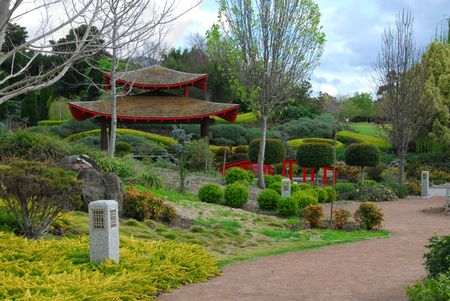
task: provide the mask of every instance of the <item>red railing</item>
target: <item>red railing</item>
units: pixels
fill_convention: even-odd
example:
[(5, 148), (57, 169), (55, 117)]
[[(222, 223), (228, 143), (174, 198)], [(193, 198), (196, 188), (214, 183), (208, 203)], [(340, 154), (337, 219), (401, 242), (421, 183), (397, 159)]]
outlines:
[[(218, 166), (218, 171), (223, 174), (230, 168), (235, 167), (241, 168), (247, 170), (251, 169), (256, 173), (257, 169), (257, 165), (247, 160), (241, 160), (233, 162)], [(288, 172), (287, 171), (287, 166), (289, 166), (289, 174), (288, 176), (292, 181), (293, 177), (293, 167), (295, 163), (296, 165), (297, 160), (284, 160), (282, 163), (282, 175), (286, 177)], [(328, 166), (324, 166), (326, 167), (322, 167), (323, 173), (323, 183), (325, 186), (328, 182), (327, 175), (328, 170), (333, 172), (333, 182), (336, 183), (337, 173), (339, 169)], [(275, 174), (275, 169), (269, 165), (263, 165), (264, 174)], [(305, 183), (307, 182), (307, 168), (303, 167), (302, 172), (302, 182)], [(310, 172), (310, 181), (314, 183), (315, 177), (315, 169), (311, 167)]]

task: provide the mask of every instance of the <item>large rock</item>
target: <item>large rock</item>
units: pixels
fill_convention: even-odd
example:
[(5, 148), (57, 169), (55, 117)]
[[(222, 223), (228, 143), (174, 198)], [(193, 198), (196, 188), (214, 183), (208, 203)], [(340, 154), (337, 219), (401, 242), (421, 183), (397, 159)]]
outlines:
[(119, 210), (119, 215), (122, 215), (123, 202), (124, 188), (121, 179), (114, 173), (104, 173), (98, 170), (93, 160), (87, 156), (82, 155), (80, 156), (69, 156), (62, 159), (58, 165), (62, 168), (73, 171), (77, 173), (77, 177), (82, 183), (82, 191), (83, 205), (82, 209), (87, 212), (89, 203), (93, 201), (102, 200), (113, 200), (117, 201)]

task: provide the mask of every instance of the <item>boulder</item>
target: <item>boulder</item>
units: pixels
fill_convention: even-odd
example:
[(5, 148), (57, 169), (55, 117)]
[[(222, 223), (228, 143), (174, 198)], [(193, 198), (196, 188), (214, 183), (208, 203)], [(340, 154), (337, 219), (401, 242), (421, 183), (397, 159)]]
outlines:
[(117, 201), (119, 210), (119, 217), (122, 213), (124, 189), (121, 179), (114, 173), (104, 173), (99, 171), (94, 161), (86, 155), (82, 155), (80, 156), (69, 156), (62, 159), (58, 164), (61, 168), (72, 171), (77, 172), (77, 178), (82, 182), (82, 187), (83, 211), (88, 211), (88, 206), (90, 202), (100, 200), (113, 200)]

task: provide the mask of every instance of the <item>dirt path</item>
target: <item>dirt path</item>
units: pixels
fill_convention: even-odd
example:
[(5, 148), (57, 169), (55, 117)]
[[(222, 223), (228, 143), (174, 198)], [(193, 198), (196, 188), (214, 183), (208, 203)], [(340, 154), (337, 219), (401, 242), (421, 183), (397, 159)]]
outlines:
[[(159, 300), (300, 300), (337, 300), (384, 300), (405, 300), (404, 288), (425, 276), (422, 256), (427, 239), (434, 232), (441, 234), (450, 233), (450, 217), (434, 210), (422, 211), (431, 207), (442, 207), (444, 202), (442, 196), (429, 199), (402, 200), (394, 202), (380, 203), (385, 213), (385, 229), (392, 232), (392, 237), (385, 239), (378, 239), (277, 256), (268, 257), (227, 267), (223, 270), (223, 275), (206, 283), (189, 285), (176, 290), (172, 293), (161, 296)], [(354, 209), (356, 205), (350, 205), (346, 208)]]

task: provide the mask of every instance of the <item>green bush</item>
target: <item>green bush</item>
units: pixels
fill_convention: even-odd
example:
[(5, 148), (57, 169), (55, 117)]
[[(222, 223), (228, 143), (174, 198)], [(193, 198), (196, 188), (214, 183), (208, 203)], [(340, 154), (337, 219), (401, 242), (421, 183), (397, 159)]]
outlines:
[[(264, 164), (270, 164), (281, 163), (286, 157), (286, 148), (281, 140), (277, 139), (266, 139), (265, 153), (264, 160)], [(253, 139), (249, 145), (248, 155), (249, 161), (256, 163), (258, 161), (259, 149), (260, 139)]]
[(111, 158), (106, 156), (96, 159), (95, 161), (99, 168), (104, 172), (113, 172), (117, 174), (120, 178), (125, 179), (131, 178), (135, 175), (135, 171), (132, 165), (129, 164), (126, 159), (121, 158), (117, 157)]
[(357, 166), (362, 167), (371, 166), (375, 166), (379, 163), (380, 159), (379, 149), (375, 146), (371, 144), (365, 143), (351, 143), (347, 148), (345, 154), (345, 163), (350, 166)]
[(137, 176), (130, 179), (129, 182), (133, 184), (139, 184), (148, 187), (158, 189), (162, 188), (163, 184), (161, 180), (158, 175), (151, 170), (145, 170), (147, 171), (139, 172)]
[(123, 202), (123, 215), (127, 217), (142, 221), (145, 219), (164, 220), (169, 222), (174, 219), (178, 217), (174, 208), (170, 205), (165, 203), (161, 198), (154, 196), (151, 192), (147, 191), (138, 191), (135, 187), (131, 186), (125, 194)]
[[(281, 188), (281, 180), (284, 178), (280, 175), (264, 175), (264, 176), (266, 187), (270, 188), (275, 182), (275, 184), (276, 188), (279, 181), (280, 185)], [(276, 190), (278, 189), (273, 189)], [(280, 192), (281, 194), (281, 189)]]
[(337, 200), (337, 193), (335, 189), (332, 189), (334, 188), (330, 186), (326, 186), (322, 188), (327, 192), (328, 196), (327, 202), (333, 202)]
[(78, 209), (81, 205), (81, 184), (72, 173), (68, 173), (59, 168), (46, 167), (45, 165), (36, 162), (16, 161), (9, 166), (12, 168), (0, 170), (0, 199), (2, 199), (5, 205), (15, 218), (20, 227), (22, 232), (26, 237), (37, 238), (43, 234), (55, 219), (63, 212)]
[(246, 135), (247, 129), (241, 125), (233, 124), (218, 124), (216, 125), (210, 126), (209, 131), (210, 140), (212, 144), (217, 145), (231, 146), (244, 145), (248, 144), (248, 139), (247, 141)]
[(359, 187), (358, 199), (362, 201), (371, 201), (375, 202), (386, 201), (392, 201), (396, 199), (396, 195), (393, 190), (389, 187), (385, 185), (379, 184), (367, 184), (361, 183)]
[[(327, 191), (323, 188), (317, 188), (315, 189), (318, 195), (318, 199), (319, 203), (324, 203), (329, 202), (329, 195)], [(331, 203), (331, 200), (330, 201)]]
[(0, 141), (0, 158), (4, 159), (9, 157), (19, 159), (33, 161), (48, 161), (53, 162), (58, 161), (65, 156), (68, 155), (68, 144), (62, 141), (58, 137), (44, 135), (42, 134), (25, 131), (19, 131), (5, 137), (5, 138)]
[(292, 194), (292, 198), (296, 200), (298, 205), (298, 209), (303, 209), (310, 205), (317, 205), (318, 203), (318, 198), (314, 190), (301, 190)]
[(337, 199), (342, 200), (352, 200), (356, 198), (356, 191), (357, 193), (356, 187), (354, 184), (350, 183), (336, 183), (335, 187), (337, 194)]
[[(275, 191), (279, 194), (281, 195), (281, 180), (278, 182), (279, 181), (273, 182), (269, 185), (268, 186), (266, 182), (266, 187)], [(291, 193), (292, 191), (293, 186), (291, 184)]]
[(381, 176), (382, 180), (387, 183), (397, 183), (399, 178), (399, 168), (397, 167), (390, 167), (382, 171)]
[(186, 143), (187, 159), (188, 166), (190, 169), (201, 170), (207, 170), (211, 164), (214, 156), (212, 152), (209, 148), (207, 139), (200, 139), (192, 141)]
[(333, 148), (329, 144), (321, 143), (304, 143), (299, 146), (297, 150), (297, 161), (300, 167), (308, 167), (317, 168), (331, 165), (333, 162)]
[(39, 120), (37, 124), (40, 126), (53, 126), (60, 125), (66, 122), (68, 120), (41, 120), (40, 122)]
[(421, 186), (419, 182), (415, 180), (409, 180), (405, 183), (408, 188), (408, 193), (409, 195), (420, 196), (421, 194)]
[(311, 228), (316, 228), (320, 226), (321, 224), (321, 220), (324, 216), (323, 207), (322, 205), (310, 205), (305, 208), (305, 218), (309, 223)]
[(421, 282), (417, 282), (415, 285), (411, 286), (406, 289), (406, 293), (409, 301), (446, 301), (450, 300), (450, 271), (445, 274), (441, 274), (437, 279), (429, 278), (426, 279)]
[(382, 210), (376, 204), (369, 202), (362, 202), (357, 210), (355, 211), (354, 216), (355, 220), (360, 224), (361, 228), (367, 230), (378, 229), (382, 227), (383, 218), (384, 216)]
[(370, 167), (366, 168), (366, 172), (368, 176), (369, 179), (373, 180), (378, 182), (382, 180), (381, 175), (381, 174), (387, 167), (385, 166), (387, 165), (382, 162), (375, 166), (368, 166)]
[(228, 184), (232, 184), (236, 182), (244, 182), (248, 184), (252, 183), (254, 178), (254, 174), (252, 172), (244, 170), (244, 169), (236, 167), (234, 167), (227, 170), (224, 177), (225, 178), (225, 182), (228, 186)]
[(323, 138), (331, 138), (334, 130), (337, 125), (336, 119), (330, 114), (322, 114), (314, 118), (300, 118), (283, 124), (275, 128), (280, 131), (282, 135), (285, 140), (290, 140), (300, 138), (314, 137)]
[(390, 188), (395, 194), (397, 198), (403, 198), (409, 195), (409, 189), (408, 185), (404, 184), (392, 183), (386, 183), (386, 186)]
[(429, 240), (429, 244), (426, 246), (429, 251), (423, 255), (425, 260), (424, 265), (429, 277), (433, 278), (437, 278), (441, 273), (450, 273), (450, 235), (441, 236), (433, 235)]
[(261, 191), (258, 196), (257, 198), (257, 202), (261, 210), (274, 210), (277, 208), (277, 204), (280, 198), (281, 198), (280, 194), (276, 191), (271, 189), (266, 189), (262, 191)]
[(277, 204), (277, 208), (279, 215), (284, 216), (292, 216), (297, 215), (299, 209), (298, 204), (298, 203), (294, 198), (290, 197), (283, 197), (279, 199)]
[(349, 131), (338, 131), (337, 134), (337, 140), (345, 144), (358, 143), (369, 143), (374, 145), (382, 150), (388, 150), (392, 148), (391, 144), (387, 141), (384, 139), (377, 137), (365, 135)]
[[(289, 140), (288, 143), (291, 147), (296, 148), (302, 144), (307, 143), (313, 143), (311, 142), (320, 143), (325, 143), (331, 145), (333, 148), (334, 146), (334, 141), (333, 139), (319, 138), (300, 138), (302, 139), (297, 139)], [(344, 144), (338, 141), (336, 141), (336, 145), (337, 149), (339, 149), (344, 150), (345, 148)]]
[(93, 120), (89, 119), (82, 121), (78, 121), (71, 119), (70, 119), (60, 125), (51, 127), (51, 132), (56, 135), (57, 135), (62, 138), (64, 138), (74, 134), (91, 130), (98, 130), (100, 133), (99, 125), (94, 122)]
[(234, 153), (242, 153), (246, 154), (248, 153), (248, 149), (249, 149), (248, 145), (240, 145), (234, 148)]
[(212, 183), (207, 183), (202, 186), (198, 192), (198, 197), (202, 202), (218, 204), (221, 203), (224, 196), (224, 193), (222, 189), (218, 184)]
[(132, 149), (131, 145), (129, 143), (121, 141), (118, 141), (115, 146), (115, 153), (119, 156), (123, 156), (128, 154), (131, 153)]
[(249, 192), (247, 188), (244, 184), (236, 182), (237, 183), (230, 184), (225, 187), (224, 194), (225, 204), (231, 207), (238, 208), (240, 208), (246, 203), (249, 196)]
[(297, 185), (299, 190), (307, 190), (314, 189), (313, 185), (305, 183), (300, 183)]

